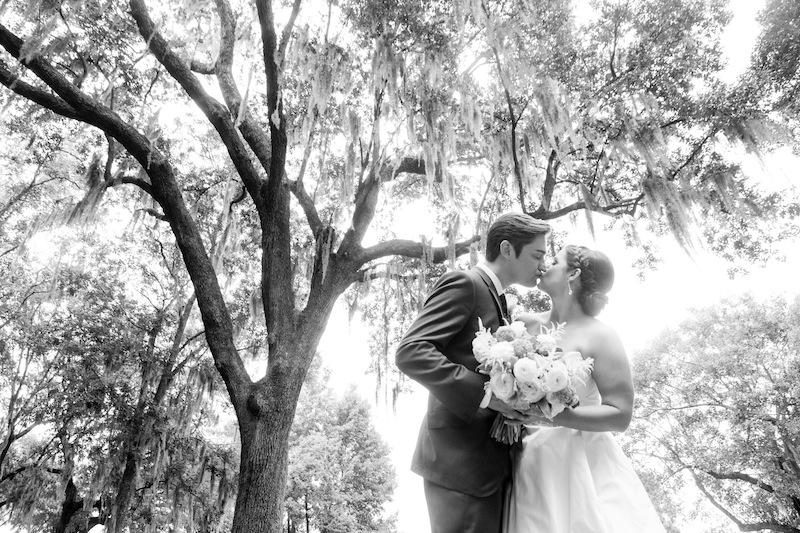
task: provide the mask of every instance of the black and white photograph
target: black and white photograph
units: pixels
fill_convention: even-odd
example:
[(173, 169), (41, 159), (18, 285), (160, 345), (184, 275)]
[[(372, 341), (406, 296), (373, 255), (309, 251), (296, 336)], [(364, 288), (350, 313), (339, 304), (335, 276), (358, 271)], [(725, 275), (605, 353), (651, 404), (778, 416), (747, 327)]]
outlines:
[(0, 0), (0, 533), (800, 533), (800, 0)]

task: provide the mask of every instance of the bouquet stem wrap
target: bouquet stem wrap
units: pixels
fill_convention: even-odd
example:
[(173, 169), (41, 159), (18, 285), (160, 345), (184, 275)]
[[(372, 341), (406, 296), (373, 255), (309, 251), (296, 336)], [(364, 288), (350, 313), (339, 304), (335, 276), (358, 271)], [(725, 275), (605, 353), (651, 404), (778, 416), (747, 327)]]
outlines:
[(496, 441), (509, 445), (516, 445), (521, 442), (522, 430), (522, 426), (520, 423), (509, 420), (503, 414), (498, 413), (495, 418), (491, 429), (490, 434)]

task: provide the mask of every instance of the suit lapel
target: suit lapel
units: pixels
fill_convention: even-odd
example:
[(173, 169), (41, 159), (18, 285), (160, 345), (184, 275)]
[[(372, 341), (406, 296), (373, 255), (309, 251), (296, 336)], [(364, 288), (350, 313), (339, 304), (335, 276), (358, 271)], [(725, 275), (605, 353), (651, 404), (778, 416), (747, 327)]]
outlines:
[(491, 279), (488, 275), (483, 269), (479, 268), (472, 269), (477, 272), (480, 277), (487, 286), (495, 304), (496, 309), (499, 317), (500, 317), (500, 323), (502, 326), (507, 318), (504, 314), (502, 308), (495, 286)]

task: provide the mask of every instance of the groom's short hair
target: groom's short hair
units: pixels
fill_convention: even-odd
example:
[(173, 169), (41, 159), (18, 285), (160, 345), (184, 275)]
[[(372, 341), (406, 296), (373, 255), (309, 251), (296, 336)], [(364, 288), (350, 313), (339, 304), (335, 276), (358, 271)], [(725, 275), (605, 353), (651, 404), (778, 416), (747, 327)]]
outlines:
[(497, 218), (491, 225), (487, 234), (486, 249), (485, 253), (487, 261), (492, 262), (500, 255), (500, 243), (506, 239), (512, 245), (517, 256), (523, 247), (531, 242), (539, 235), (545, 235), (551, 231), (550, 225), (529, 215), (522, 213), (507, 213)]

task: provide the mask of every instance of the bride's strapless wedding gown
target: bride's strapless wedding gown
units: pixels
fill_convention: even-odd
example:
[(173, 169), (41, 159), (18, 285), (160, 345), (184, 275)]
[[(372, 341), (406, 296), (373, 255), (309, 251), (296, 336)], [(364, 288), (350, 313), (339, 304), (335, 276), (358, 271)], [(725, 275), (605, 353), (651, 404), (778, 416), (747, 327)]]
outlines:
[[(525, 427), (522, 447), (514, 466), (514, 476), (505, 533), (662, 533), (664, 529), (642, 484), (620, 446), (610, 432), (589, 432), (560, 427)], [(590, 377), (578, 393), (583, 405), (600, 405), (600, 393)]]

